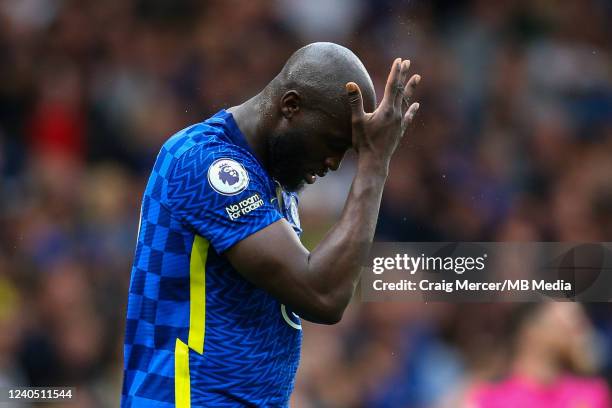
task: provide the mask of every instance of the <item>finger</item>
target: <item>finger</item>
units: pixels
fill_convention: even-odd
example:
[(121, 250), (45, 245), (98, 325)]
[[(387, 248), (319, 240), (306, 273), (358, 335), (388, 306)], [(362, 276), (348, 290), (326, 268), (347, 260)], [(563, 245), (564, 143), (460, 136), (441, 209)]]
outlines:
[(410, 60), (405, 60), (401, 63), (400, 70), (399, 80), (398, 87), (398, 91), (395, 96), (394, 102), (395, 108), (401, 108), (402, 100), (404, 96), (404, 90), (406, 82), (406, 78), (407, 78), (410, 65)]
[(412, 121), (418, 110), (421, 104), (417, 103), (413, 103), (408, 109), (404, 116), (402, 123), (402, 130), (405, 130), (407, 127)]
[(359, 86), (354, 82), (350, 82), (346, 84), (346, 88), (348, 96), (349, 103), (351, 111), (351, 115), (353, 120), (362, 118), (365, 114), (363, 106), (363, 101), (361, 92)]
[(396, 58), (393, 63), (386, 83), (385, 88), (383, 99), (380, 105), (392, 104), (394, 100), (394, 97), (399, 90), (399, 82), (401, 58)]
[(415, 73), (405, 85), (403, 91), (403, 95), (404, 101), (408, 102), (421, 80), (421, 76)]

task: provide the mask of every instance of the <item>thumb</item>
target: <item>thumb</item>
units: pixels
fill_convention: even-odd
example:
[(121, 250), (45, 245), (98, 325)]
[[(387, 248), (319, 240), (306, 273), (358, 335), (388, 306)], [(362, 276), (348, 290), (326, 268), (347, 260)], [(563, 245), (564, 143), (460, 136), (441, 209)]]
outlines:
[(354, 118), (359, 118), (364, 115), (363, 102), (361, 92), (358, 85), (354, 82), (350, 82), (346, 84), (346, 88), (352, 116)]

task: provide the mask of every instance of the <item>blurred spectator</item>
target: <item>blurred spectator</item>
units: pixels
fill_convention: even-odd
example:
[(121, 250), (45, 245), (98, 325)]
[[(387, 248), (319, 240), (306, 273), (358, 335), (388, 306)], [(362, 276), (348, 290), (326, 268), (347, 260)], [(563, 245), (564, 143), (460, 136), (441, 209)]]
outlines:
[[(79, 407), (115, 407), (120, 394), (124, 308), (136, 235), (141, 195), (161, 142), (179, 129), (252, 96), (278, 72), (288, 55), (309, 41), (338, 41), (356, 51), (370, 72), (380, 99), (391, 59), (399, 56), (412, 59), (413, 70), (424, 75), (417, 96), (422, 105), (416, 121), (392, 162), (380, 212), (377, 239), (393, 241), (504, 241), (610, 241), (612, 222), (612, 77), (610, 3), (602, 0), (407, 1), (376, 0), (336, 1), (254, 0), (250, 1), (140, 0), (0, 0), (0, 333), (0, 384), (47, 385), (63, 381), (79, 386)], [(427, 407), (450, 401), (452, 408), (471, 379), (501, 375), (504, 333), (501, 320), (513, 314), (507, 305), (362, 304), (355, 302), (337, 327), (305, 326), (303, 357), (293, 401), (299, 407)], [(322, 179), (302, 194), (300, 205), (305, 244), (313, 246), (340, 214), (354, 169), (350, 155), (339, 172)], [(612, 322), (608, 305), (587, 308), (603, 343), (612, 351)], [(612, 353), (601, 354), (601, 373), (611, 380)], [(563, 324), (543, 309), (536, 313), (543, 324)]]
[(498, 408), (519, 406), (527, 408), (546, 407), (568, 407), (585, 406), (597, 408), (611, 407), (612, 402), (607, 384), (601, 378), (587, 378), (580, 375), (594, 373), (597, 368), (597, 357), (594, 345), (594, 332), (580, 304), (566, 302), (529, 304), (520, 307), (512, 314), (513, 326), (507, 337), (511, 344), (511, 357), (508, 364), (509, 373), (505, 380), (497, 383), (481, 384), (475, 385), (469, 394), (467, 406), (481, 408), (494, 407)]

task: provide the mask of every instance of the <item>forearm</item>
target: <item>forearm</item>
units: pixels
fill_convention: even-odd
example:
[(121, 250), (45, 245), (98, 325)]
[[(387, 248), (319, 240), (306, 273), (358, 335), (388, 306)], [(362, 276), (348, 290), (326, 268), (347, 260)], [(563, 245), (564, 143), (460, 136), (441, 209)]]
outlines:
[(232, 264), (244, 277), (273, 295), (281, 302), (290, 306), (306, 319), (326, 323), (338, 322), (353, 293), (359, 278), (362, 261), (369, 251), (374, 235), (385, 181), (387, 176), (389, 160), (396, 148), (407, 126), (420, 106), (414, 102), (404, 113), (402, 105), (410, 96), (420, 77), (416, 74), (407, 82), (405, 81), (409, 63), (398, 58), (394, 62), (386, 85), (384, 98), (373, 113), (364, 113), (361, 93), (357, 84), (353, 82), (346, 83), (347, 95), (351, 111), (351, 127), (352, 145), (359, 153), (357, 171), (340, 219), (331, 229), (318, 246), (310, 253), (299, 241), (289, 224), (284, 220), (279, 220), (238, 243), (226, 253)]
[(326, 295), (330, 302), (343, 309), (349, 302), (359, 278), (362, 260), (369, 250), (373, 239), (376, 227), (382, 194), (388, 170), (388, 163), (364, 154), (359, 157), (356, 173), (340, 219), (331, 229), (315, 249), (311, 252), (308, 262), (309, 275), (318, 292)]

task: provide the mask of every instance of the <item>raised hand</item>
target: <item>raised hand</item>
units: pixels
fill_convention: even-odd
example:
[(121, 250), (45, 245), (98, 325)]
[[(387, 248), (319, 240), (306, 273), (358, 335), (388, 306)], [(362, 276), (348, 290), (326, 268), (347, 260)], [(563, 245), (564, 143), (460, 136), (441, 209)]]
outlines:
[(352, 138), (353, 146), (359, 156), (368, 156), (373, 159), (378, 160), (387, 165), (392, 155), (404, 134), (408, 125), (413, 119), (419, 107), (419, 103), (410, 104), (409, 100), (421, 78), (418, 74), (413, 75), (407, 80), (410, 61), (397, 58), (393, 63), (387, 81), (383, 98), (380, 104), (373, 113), (368, 113), (364, 111), (361, 91), (356, 83), (350, 82), (346, 84), (351, 111), (352, 129)]

